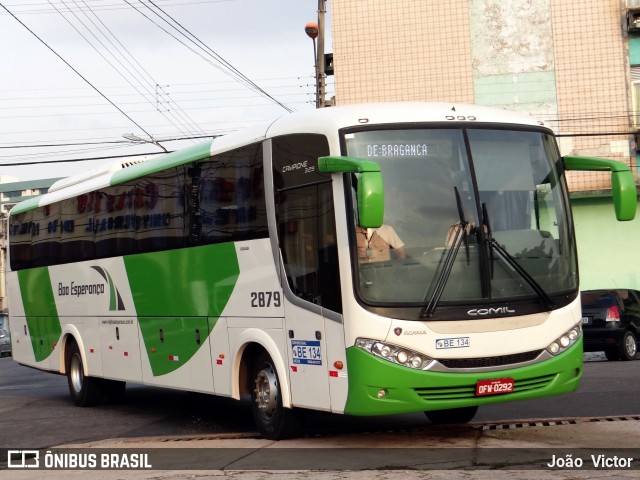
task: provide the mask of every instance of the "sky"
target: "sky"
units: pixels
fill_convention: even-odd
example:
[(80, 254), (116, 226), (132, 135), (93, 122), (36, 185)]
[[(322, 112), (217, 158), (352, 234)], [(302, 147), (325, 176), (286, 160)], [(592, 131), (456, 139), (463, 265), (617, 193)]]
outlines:
[[(317, 21), (318, 1), (311, 0), (0, 0), (0, 169), (0, 178), (11, 176), (26, 180), (67, 176), (119, 160), (105, 157), (163, 153), (162, 146), (170, 151), (204, 141), (201, 137), (176, 142), (170, 139), (219, 135), (297, 111), (315, 108), (314, 45), (303, 29), (308, 22)], [(157, 141), (162, 147), (148, 143), (136, 144), (123, 138), (122, 134), (133, 134), (144, 139)], [(331, 52), (329, 9), (327, 13), (325, 52)], [(332, 92), (332, 76), (327, 81), (328, 99)]]

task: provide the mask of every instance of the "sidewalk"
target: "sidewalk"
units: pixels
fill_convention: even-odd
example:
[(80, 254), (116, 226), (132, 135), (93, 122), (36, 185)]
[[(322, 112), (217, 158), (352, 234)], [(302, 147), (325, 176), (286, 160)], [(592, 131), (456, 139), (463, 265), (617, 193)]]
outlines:
[[(493, 426), (461, 426), (457, 428), (424, 427), (414, 430), (349, 434), (295, 439), (276, 442), (249, 435), (119, 439), (60, 446), (85, 453), (147, 454), (152, 470), (37, 470), (0, 470), (0, 479), (24, 480), (42, 478), (71, 480), (88, 478), (145, 480), (227, 478), (252, 480), (275, 479), (293, 480), (336, 479), (396, 480), (412, 478), (438, 479), (445, 478), (485, 479), (572, 479), (581, 478), (640, 479), (640, 415), (600, 419), (582, 419), (548, 422), (525, 421)], [(547, 468), (547, 463), (560, 462), (565, 468)], [(602, 464), (606, 462), (619, 468), (608, 468)], [(573, 468), (579, 458), (581, 468)]]

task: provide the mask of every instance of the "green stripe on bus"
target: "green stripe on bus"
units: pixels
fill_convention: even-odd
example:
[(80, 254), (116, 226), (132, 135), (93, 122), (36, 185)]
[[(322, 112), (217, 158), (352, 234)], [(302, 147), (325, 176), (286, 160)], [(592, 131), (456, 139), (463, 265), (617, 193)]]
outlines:
[(21, 202), (16, 205), (12, 208), (10, 212), (10, 216), (12, 216), (39, 207), (39, 203), (42, 197), (38, 196)]
[(172, 372), (185, 364), (193, 357), (200, 347), (206, 344), (208, 336), (215, 326), (218, 318), (189, 317), (169, 318), (163, 317), (157, 318), (145, 317), (139, 319), (139, 323), (153, 375), (158, 376)]
[(239, 267), (234, 243), (225, 243), (198, 247), (127, 256), (123, 258), (138, 317), (152, 316), (165, 317), (217, 317), (222, 313), (232, 293), (239, 275)]
[(171, 372), (187, 362), (205, 342), (216, 320), (206, 320), (219, 317), (224, 310), (235, 287), (239, 274), (239, 266), (234, 243), (219, 244), (123, 257), (146, 351), (154, 375), (161, 375)]
[(55, 302), (48, 267), (17, 271), (22, 299), (26, 316), (26, 320), (36, 361), (40, 362), (48, 358), (51, 354), (62, 333), (61, 326)]
[(111, 178), (110, 185), (116, 185), (140, 178), (140, 177), (163, 171), (167, 169), (210, 157), (210, 152), (212, 141), (208, 141), (191, 147), (176, 151), (166, 155), (161, 155), (145, 162), (140, 163), (115, 172)]

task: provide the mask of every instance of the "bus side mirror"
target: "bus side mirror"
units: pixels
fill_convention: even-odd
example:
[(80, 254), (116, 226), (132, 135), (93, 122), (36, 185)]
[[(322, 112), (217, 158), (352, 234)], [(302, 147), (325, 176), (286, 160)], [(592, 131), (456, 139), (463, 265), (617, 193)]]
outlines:
[(357, 191), (357, 204), (359, 223), (360, 226), (366, 228), (377, 228), (381, 226), (383, 222), (384, 212), (384, 197), (382, 177), (379, 165), (375, 162), (348, 157), (336, 156), (328, 156), (318, 158), (318, 168), (321, 173), (359, 173)]
[(564, 170), (593, 171), (611, 171), (611, 177), (612, 193), (616, 218), (620, 221), (627, 221), (635, 219), (637, 200), (637, 193), (633, 173), (630, 171), (629, 166), (621, 162), (599, 158), (587, 157), (579, 157), (565, 156), (563, 159)]

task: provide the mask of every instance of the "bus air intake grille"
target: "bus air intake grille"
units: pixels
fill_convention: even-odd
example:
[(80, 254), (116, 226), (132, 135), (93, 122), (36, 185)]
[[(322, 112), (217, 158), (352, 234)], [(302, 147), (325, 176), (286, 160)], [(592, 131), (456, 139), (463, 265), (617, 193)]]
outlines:
[(491, 357), (452, 359), (437, 359), (441, 364), (448, 368), (457, 369), (469, 369), (487, 367), (495, 367), (521, 363), (531, 361), (535, 359), (541, 354), (542, 350), (533, 351), (508, 355)]
[[(451, 401), (468, 399), (476, 397), (476, 382), (469, 384), (462, 384), (448, 387), (414, 388), (414, 390), (419, 397), (426, 401)], [(555, 378), (554, 374), (542, 376), (515, 380), (513, 393), (529, 392), (544, 388)]]

